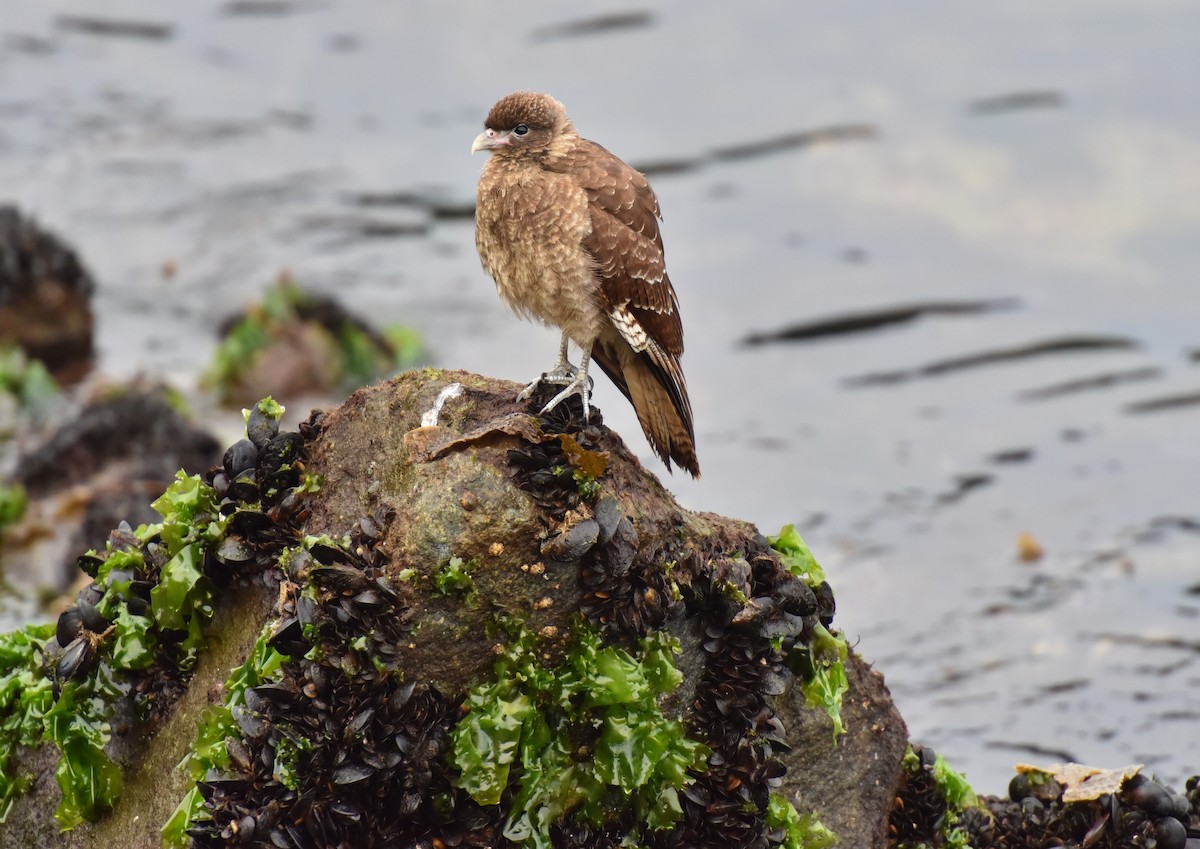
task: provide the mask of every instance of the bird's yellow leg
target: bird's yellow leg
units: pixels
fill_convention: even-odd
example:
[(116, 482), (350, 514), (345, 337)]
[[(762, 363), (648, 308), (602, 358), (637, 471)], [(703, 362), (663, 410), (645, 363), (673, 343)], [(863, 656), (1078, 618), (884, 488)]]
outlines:
[(577, 374), (577, 369), (568, 361), (568, 348), (569, 338), (565, 331), (561, 337), (560, 346), (557, 360), (550, 371), (544, 373), (537, 379), (527, 385), (517, 397), (518, 401), (528, 400), (540, 385), (544, 383), (556, 385), (564, 385), (572, 383)]

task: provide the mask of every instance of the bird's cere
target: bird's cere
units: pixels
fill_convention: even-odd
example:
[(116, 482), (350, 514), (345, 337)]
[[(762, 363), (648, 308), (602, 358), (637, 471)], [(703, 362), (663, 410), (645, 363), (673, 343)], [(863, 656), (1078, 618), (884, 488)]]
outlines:
[(489, 128), (475, 138), (471, 148), (472, 154), (482, 150), (492, 150), (498, 147), (511, 144), (512, 137), (510, 132), (500, 132)]

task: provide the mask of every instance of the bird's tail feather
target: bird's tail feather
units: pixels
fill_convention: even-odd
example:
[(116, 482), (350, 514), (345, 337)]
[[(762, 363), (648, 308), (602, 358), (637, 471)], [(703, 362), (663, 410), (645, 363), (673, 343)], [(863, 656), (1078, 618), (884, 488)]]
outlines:
[(598, 344), (593, 350), (593, 358), (631, 402), (649, 443), (670, 470), (672, 459), (694, 477), (701, 476), (696, 453), (692, 413), (686, 385), (678, 359), (652, 342), (646, 350), (637, 352), (630, 348), (619, 349), (615, 355)]

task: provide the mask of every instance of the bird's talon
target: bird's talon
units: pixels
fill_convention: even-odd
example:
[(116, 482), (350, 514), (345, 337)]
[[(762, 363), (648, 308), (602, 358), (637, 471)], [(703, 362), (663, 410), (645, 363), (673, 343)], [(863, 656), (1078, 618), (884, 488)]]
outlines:
[(541, 411), (542, 416), (549, 413), (563, 401), (575, 394), (580, 395), (583, 407), (585, 422), (590, 418), (590, 405), (589, 401), (591, 378), (584, 373), (577, 375), (568, 385), (545, 405)]
[[(516, 400), (519, 402), (528, 400), (542, 384), (557, 385), (570, 385), (575, 383), (579, 370), (569, 363), (564, 363), (549, 371), (544, 373), (537, 379), (527, 385), (518, 395)], [(589, 389), (592, 380), (589, 376)]]

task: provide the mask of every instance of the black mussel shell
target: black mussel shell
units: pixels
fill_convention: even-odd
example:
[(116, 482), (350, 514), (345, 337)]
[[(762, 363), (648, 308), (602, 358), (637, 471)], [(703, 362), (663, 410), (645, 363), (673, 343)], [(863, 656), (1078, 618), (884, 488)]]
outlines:
[(64, 610), (60, 615), (57, 621), (56, 632), (56, 639), (59, 645), (64, 648), (69, 645), (78, 637), (83, 626), (82, 617), (78, 608), (73, 606)]
[(259, 489), (253, 470), (248, 470), (239, 475), (229, 486), (229, 496), (238, 501), (246, 503), (251, 503), (259, 501)]
[(1156, 849), (1185, 849), (1188, 839), (1187, 831), (1182, 822), (1173, 817), (1165, 817), (1155, 822), (1153, 832), (1157, 845)]
[(334, 592), (350, 592), (359, 591), (365, 588), (369, 580), (365, 574), (352, 566), (335, 563), (331, 565), (318, 566), (312, 569), (309, 574), (311, 579), (317, 584)]
[(216, 555), (221, 562), (240, 564), (252, 561), (255, 557), (255, 551), (243, 540), (237, 536), (229, 535), (223, 540), (216, 550)]
[(313, 558), (323, 565), (328, 565), (346, 563), (351, 560), (351, 554), (339, 546), (327, 544), (323, 542), (316, 542), (308, 549)]
[(279, 432), (279, 420), (263, 413), (259, 404), (255, 404), (251, 409), (246, 426), (247, 438), (259, 451), (270, 442)]
[(283, 654), (290, 656), (296, 656), (304, 654), (312, 647), (304, 637), (302, 624), (297, 617), (290, 617), (279, 624), (274, 634), (268, 641), (268, 645)]
[(1129, 802), (1152, 817), (1167, 817), (1174, 816), (1175, 810), (1175, 803), (1169, 791), (1155, 781), (1140, 774), (1129, 780), (1126, 785), (1124, 793)]
[(599, 526), (599, 537), (598, 542), (602, 545), (606, 544), (616, 530), (622, 516), (619, 505), (615, 497), (611, 495), (605, 495), (597, 502), (594, 512), (594, 517)]
[(257, 466), (259, 455), (259, 448), (248, 438), (239, 441), (230, 446), (225, 453), (223, 460), (223, 467), (228, 478), (235, 479), (244, 471), (253, 469)]
[(110, 623), (97, 609), (95, 604), (90, 601), (91, 594), (80, 593), (77, 599), (77, 606), (83, 626), (91, 631), (99, 633), (104, 631)]
[(56, 671), (59, 678), (67, 680), (83, 677), (92, 667), (96, 659), (96, 653), (92, 644), (86, 636), (79, 636), (68, 644), (56, 665)]
[(589, 518), (579, 522), (567, 530), (546, 541), (540, 548), (543, 556), (557, 562), (566, 563), (577, 561), (597, 544), (599, 536), (599, 523), (594, 519)]
[(230, 532), (252, 537), (256, 532), (267, 530), (274, 525), (274, 521), (265, 513), (249, 509), (241, 509), (230, 519)]
[(81, 571), (94, 578), (97, 574), (100, 567), (105, 560), (93, 553), (86, 553), (77, 558), (77, 565)]
[(371, 778), (376, 773), (375, 769), (360, 763), (347, 763), (334, 769), (332, 777), (334, 784), (345, 787), (351, 787), (363, 784)]
[(103, 597), (106, 588), (95, 582), (92, 582), (80, 590), (77, 594), (77, 603), (81, 602), (85, 602), (93, 606), (97, 605)]

